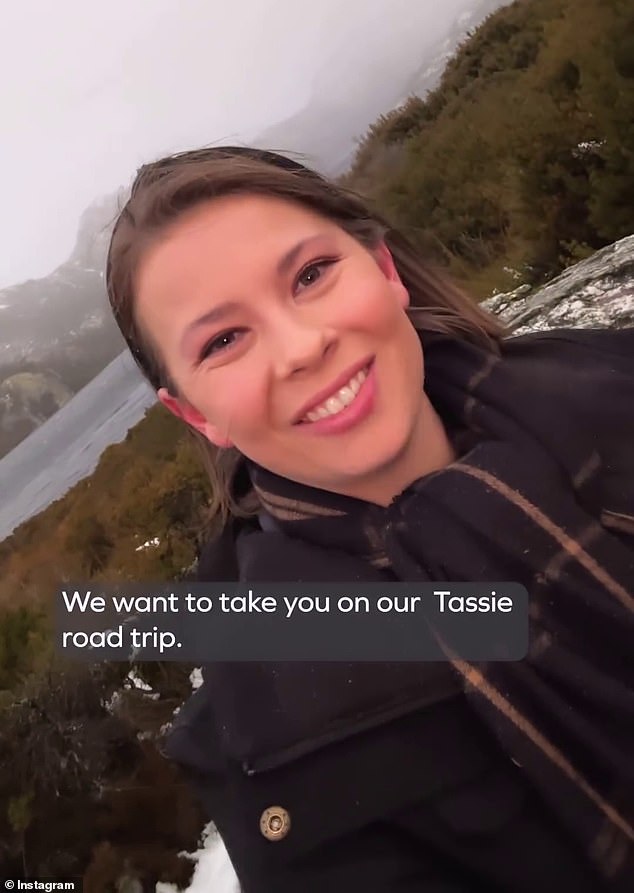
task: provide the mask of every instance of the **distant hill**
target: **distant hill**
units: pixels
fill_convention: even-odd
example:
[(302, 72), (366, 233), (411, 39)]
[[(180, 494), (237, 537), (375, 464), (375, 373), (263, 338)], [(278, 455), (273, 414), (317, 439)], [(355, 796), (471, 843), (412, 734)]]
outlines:
[(423, 96), (437, 85), (447, 61), (470, 30), (478, 25), (493, 11), (507, 4), (510, 0), (477, 0), (458, 13), (440, 39), (431, 41), (426, 37), (424, 23), (429, 14), (422, 3), (414, 15), (410, 12), (407, 35), (403, 37), (402, 57), (394, 60), (381, 45), (381, 31), (377, 28), (376, 45), (367, 48), (369, 63), (362, 77), (350, 79), (345, 52), (338, 44), (333, 50), (313, 83), (311, 99), (304, 108), (294, 115), (268, 128), (258, 136), (257, 142), (261, 147), (304, 155), (308, 163), (330, 176), (339, 176), (352, 164), (359, 144), (370, 123), (383, 113), (399, 105), (411, 94)]
[(76, 245), (70, 258), (47, 277), (28, 281), (0, 290), (0, 456), (4, 455), (98, 374), (125, 346), (108, 307), (103, 278), (110, 223), (116, 213), (116, 196), (100, 200), (89, 207), (80, 220)]
[(56, 355), (62, 347), (70, 347), (80, 334), (103, 324), (105, 320), (107, 305), (103, 280), (107, 247), (110, 231), (109, 224), (114, 220), (118, 205), (118, 196), (108, 196), (93, 203), (83, 214), (79, 223), (76, 244), (70, 257), (47, 277), (23, 282), (0, 290), (1, 353), (0, 370), (23, 359), (44, 362), (52, 355)]

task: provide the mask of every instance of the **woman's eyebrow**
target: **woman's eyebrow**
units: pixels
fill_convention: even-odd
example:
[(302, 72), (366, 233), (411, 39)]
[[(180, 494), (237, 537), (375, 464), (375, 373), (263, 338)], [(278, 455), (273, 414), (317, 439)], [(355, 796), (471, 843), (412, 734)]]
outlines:
[(187, 325), (181, 339), (180, 346), (181, 350), (186, 351), (188, 342), (193, 336), (196, 330), (202, 326), (222, 321), (224, 318), (237, 311), (241, 306), (239, 302), (235, 301), (226, 301), (219, 304)]
[(325, 239), (324, 234), (317, 234), (303, 239), (297, 243), (287, 252), (281, 258), (277, 266), (277, 271), (279, 276), (285, 275), (294, 264), (301, 253), (308, 247), (314, 243), (321, 242)]

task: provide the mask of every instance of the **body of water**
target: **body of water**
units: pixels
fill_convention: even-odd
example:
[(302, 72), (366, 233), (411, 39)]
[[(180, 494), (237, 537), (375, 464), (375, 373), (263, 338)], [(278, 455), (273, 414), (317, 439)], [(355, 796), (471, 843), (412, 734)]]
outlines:
[(141, 376), (129, 352), (125, 351), (117, 357), (97, 376), (56, 413), (0, 461), (0, 540), (4, 539), (21, 523), (34, 515), (62, 496), (76, 483), (94, 470), (103, 451), (107, 446), (123, 439), (128, 431), (142, 418), (146, 410), (156, 402), (155, 393)]

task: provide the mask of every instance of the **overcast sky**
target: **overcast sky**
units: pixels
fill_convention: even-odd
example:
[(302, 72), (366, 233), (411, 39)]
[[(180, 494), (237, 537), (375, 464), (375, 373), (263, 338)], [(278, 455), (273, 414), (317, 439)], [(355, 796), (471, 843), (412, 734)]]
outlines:
[(248, 142), (260, 131), (307, 105), (315, 78), (323, 79), (333, 58), (348, 65), (351, 78), (363, 78), (363, 67), (387, 49), (398, 59), (400, 42), (411, 39), (410, 14), (415, 20), (421, 48), (443, 32), (458, 10), (474, 5), (467, 0), (445, 0), (440, 9), (436, 0), (139, 0), (22, 0), (3, 5), (0, 45), (0, 78), (2, 205), (0, 220), (0, 287), (46, 274), (68, 257), (74, 245), (79, 214), (96, 198), (128, 183), (139, 164), (161, 154), (230, 139)]

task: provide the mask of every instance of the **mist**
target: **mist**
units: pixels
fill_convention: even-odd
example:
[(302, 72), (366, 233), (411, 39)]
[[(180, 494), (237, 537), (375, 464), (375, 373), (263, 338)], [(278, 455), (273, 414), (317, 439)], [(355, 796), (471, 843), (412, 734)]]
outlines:
[[(355, 109), (354, 126), (360, 135), (460, 12), (478, 5), (477, 0), (449, 0), (442, 5), (412, 0), (326, 0), (310, 5), (283, 0), (250, 0), (218, 7), (202, 0), (136, 0), (112, 0), (98, 6), (67, 0), (54, 4), (29, 0), (6, 8), (3, 25), (5, 42), (0, 60), (0, 103), (4, 120), (0, 159), (4, 176), (0, 233), (4, 249), (0, 257), (0, 287), (46, 275), (66, 259), (74, 247), (80, 214), (98, 197), (128, 185), (138, 165), (164, 154), (210, 143), (255, 142), (274, 125), (308, 109), (306, 142), (339, 123), (327, 113), (328, 108)], [(293, 131), (293, 147), (311, 153), (300, 132)]]

